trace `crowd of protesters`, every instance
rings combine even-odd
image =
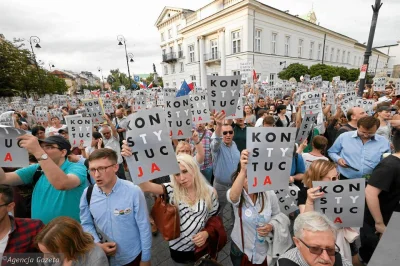
[[[246,172],[249,152],[246,148],[246,127],[300,127],[302,121],[301,108],[304,102],[293,102],[294,93],[278,98],[262,97],[255,93],[255,102],[243,106],[243,118],[227,119],[223,113],[212,113],[212,121],[206,124],[197,124],[189,140],[172,140],[181,172],[137,185],[127,179],[128,168],[124,159],[133,154],[124,141],[129,117],[134,110],[125,97],[111,96],[116,112],[104,115],[105,122],[93,128],[91,145],[72,148],[64,119],[54,116],[47,122],[37,122],[32,113],[15,110],[15,127],[31,133],[18,137],[18,145],[30,153],[30,165],[20,169],[0,168],[0,253],[22,253],[35,252],[61,254],[64,265],[151,265],[152,234],[156,235],[157,229],[149,212],[152,204],[152,195],[162,195],[165,187],[170,202],[179,208],[181,237],[168,241],[172,265],[194,265],[197,259],[195,251],[213,239],[205,227],[210,218],[218,216],[223,223],[218,229],[224,231],[231,230],[230,257],[233,265],[269,265],[367,265],[394,211],[400,211],[400,132],[396,130],[400,125],[400,106],[393,84],[389,83],[384,93],[387,100],[379,101],[381,95],[368,84],[363,98],[376,100],[371,116],[362,107],[352,107],[344,114],[339,103],[332,113],[330,104],[324,104],[326,97],[322,98],[324,107],[322,129],[313,128],[307,139],[295,147],[290,176],[285,177],[298,191],[299,211],[287,216],[280,211],[277,197],[273,191],[249,193]],[[363,178],[367,180],[364,224],[362,228],[338,228],[324,215],[314,210],[314,201],[323,196],[318,187],[313,187],[312,181],[334,181],[354,178]],[[76,113],[76,109],[68,105],[60,108],[64,116]],[[266,223],[257,227],[257,219],[261,216]],[[342,234],[352,234],[351,241]],[[246,96],[254,93],[251,89],[246,91]],[[226,224],[226,215],[232,218]]]

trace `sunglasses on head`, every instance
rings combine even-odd
[[[233,131],[223,131],[223,133],[222,131],[223,135],[227,135],[229,133],[231,136],[233,133]]]

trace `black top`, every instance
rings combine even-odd
[[[400,210],[400,203],[399,205],[400,197],[400,160],[397,156],[390,155],[379,163],[373,171],[371,176],[367,184],[382,190],[378,197],[379,199],[380,207],[383,219],[385,225],[387,225],[394,211],[399,212]],[[374,226],[375,222],[367,206],[366,206],[365,211],[365,215],[364,220],[368,225]]]
[[[326,129],[324,135],[327,139],[328,140],[328,144],[326,150],[328,150],[333,144],[335,140],[337,135],[338,135],[338,130],[335,129],[335,126],[338,121],[338,119],[334,118],[331,122]]]
[[[246,139],[247,133],[246,135],[247,130],[245,125],[244,129],[234,123],[232,123],[232,126],[234,133],[233,141],[235,142],[240,153],[242,152],[242,150],[246,149]]]
[[[336,138],[341,134],[349,131],[354,131],[358,129],[354,127],[353,128],[350,124],[346,124],[344,125],[339,129],[337,133]]]
[[[264,110],[268,110],[268,108],[266,107],[260,108],[262,107],[257,106],[255,109],[254,107],[256,119],[260,118],[258,115],[258,111],[264,109]]]

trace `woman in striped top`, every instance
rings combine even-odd
[[[180,216],[180,228],[181,234],[179,238],[169,241],[171,257],[175,265],[194,265],[194,254],[195,246],[201,246],[206,243],[208,236],[208,232],[202,231],[209,217],[216,215],[219,205],[215,189],[209,185],[204,177],[200,172],[198,165],[192,156],[185,154],[179,154],[177,157],[180,169],[180,173],[171,176],[171,182],[164,184],[168,193],[170,203],[174,204],[178,207]],[[163,189],[161,185],[149,182],[145,182],[139,185],[144,192],[150,192],[156,194],[163,194]]]

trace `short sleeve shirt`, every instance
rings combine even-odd
[[[72,174],[77,176],[80,180],[79,186],[69,190],[58,190],[52,185],[43,173],[36,184],[32,194],[32,208],[31,206],[32,219],[40,219],[43,223],[47,224],[53,219],[60,216],[67,216],[80,222],[80,209],[79,211],[80,198],[84,190],[87,186],[86,172],[86,168],[83,164],[73,163],[67,160],[61,165],[61,169],[66,174]],[[33,177],[39,165],[38,164],[34,164],[27,167],[17,170],[16,173],[25,184],[31,184],[33,181]]]

